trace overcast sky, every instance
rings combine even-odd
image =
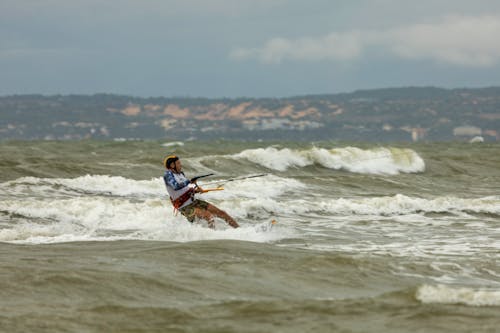
[[[33,93],[50,94],[77,94],[114,93],[138,96],[244,97],[282,97],[298,95],[349,92],[360,89],[409,86],[478,87],[500,85],[500,0],[218,0],[0,0],[0,95]]]

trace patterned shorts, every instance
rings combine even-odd
[[[195,218],[195,210],[196,208],[207,209],[209,204],[208,202],[202,200],[196,199],[192,202],[192,203],[184,207],[179,209],[180,213],[184,216],[186,217],[189,222],[193,223]]]

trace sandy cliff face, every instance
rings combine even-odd
[[[170,104],[164,107],[163,115],[171,116],[172,118],[183,119],[188,118],[192,115],[191,114],[190,110],[187,108],[181,108],[177,105],[173,104]]]
[[[165,106],[159,105],[149,104],[142,107],[138,105],[130,105],[125,108],[120,110],[114,109],[108,109],[108,111],[121,113],[127,116],[137,116],[142,113],[148,117],[156,118],[177,119],[190,119],[214,121],[221,120],[239,120],[244,121],[252,119],[256,119],[283,118],[297,120],[308,118],[309,119],[321,119],[321,112],[316,108],[301,104],[299,109],[294,105],[288,104],[272,109],[267,108],[248,102],[244,102],[234,106],[222,103],[210,104],[206,106],[184,107],[174,104],[169,104]]]

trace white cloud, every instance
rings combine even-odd
[[[374,48],[385,53],[405,59],[418,60],[428,60],[460,66],[477,67],[486,67],[493,66],[500,62],[500,16],[479,16],[475,17],[459,16],[447,16],[437,23],[417,24],[382,30],[354,30],[346,32],[335,32],[325,36],[294,39],[276,38],[270,40],[259,48],[236,48],[230,54],[230,58],[235,60],[256,59],[264,63],[279,63],[284,60],[305,61],[330,60],[337,61],[350,61],[359,58]]]
[[[473,66],[492,66],[500,61],[500,16],[484,16],[482,17],[449,17],[437,24],[422,24],[411,26],[389,34],[392,50],[395,54],[408,59],[431,59],[456,65]]]
[[[344,60],[348,60],[359,56],[362,50],[362,42],[358,33],[353,32],[347,33],[333,33],[323,37],[317,38],[302,38],[295,40],[289,40],[282,38],[275,38],[268,41],[263,48],[258,49],[247,49],[241,48],[233,50],[229,57],[235,59],[241,59],[256,58],[265,63],[280,63],[283,59],[304,60],[321,60],[325,59]]]

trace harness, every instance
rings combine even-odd
[[[179,208],[186,202],[194,196],[194,188],[189,188],[188,191],[187,191],[174,200],[170,197],[171,202],[174,208],[174,211],[178,211]]]

